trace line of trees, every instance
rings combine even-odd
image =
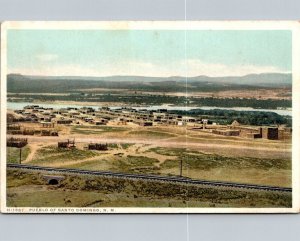
[[[292,105],[292,101],[283,99],[268,99],[260,100],[252,98],[253,99],[239,98],[222,98],[224,99],[209,97],[211,98],[187,98],[184,96],[153,95],[130,94],[104,94],[100,95],[80,93],[78,94],[60,95],[40,95],[30,94],[32,95],[16,94],[10,95],[8,101],[14,101],[18,100],[20,101],[29,102],[34,100],[43,101],[69,101],[92,102],[120,102],[128,104],[145,105],[154,105],[169,104],[181,106],[189,105],[196,106],[234,107],[248,107],[266,109],[277,109],[278,107],[285,108],[290,108]]]
[[[216,122],[220,124],[231,124],[235,120],[242,124],[249,125],[255,125],[259,126],[266,125],[280,125],[284,124],[291,128],[292,124],[292,116],[282,116],[276,113],[272,112],[248,111],[243,111],[225,110],[215,109],[211,110],[195,109],[196,110],[184,111],[172,111],[172,113],[176,114],[193,116],[194,117],[198,117],[207,118],[213,122]]]

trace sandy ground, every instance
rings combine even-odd
[[[30,143],[55,143],[59,141],[63,141],[67,139],[71,139],[75,138],[76,142],[83,143],[91,143],[95,142],[108,143],[136,143],[152,145],[158,145],[162,147],[170,147],[179,148],[196,147],[202,148],[209,147],[215,147],[217,144],[210,144],[204,143],[206,144],[195,142],[187,142],[189,143],[178,141],[172,141],[173,137],[166,140],[160,140],[160,141],[148,139],[128,139],[97,137],[84,137],[72,135],[71,136],[49,137],[30,136],[26,137]],[[265,146],[255,147],[243,146],[242,148],[245,150],[250,150],[271,151],[269,150],[275,151],[279,150],[275,147],[263,147]],[[241,145],[229,144],[222,144],[217,146],[219,148],[241,149]],[[20,138],[24,138],[24,135],[14,135],[13,137]],[[292,149],[285,149],[280,151],[289,152]],[[9,134],[8,137],[11,137]]]
[[[117,146],[106,151],[101,151],[98,155],[77,160],[58,160],[51,162],[51,166],[56,167],[67,167],[73,165],[77,167],[81,165],[103,170],[114,168],[114,161],[126,160],[129,156],[134,157],[149,158],[157,160],[153,165],[159,168],[166,160],[173,160],[178,163],[178,155],[159,153],[150,149],[159,147],[171,149],[174,148],[180,148],[187,149],[187,152],[192,151],[231,157],[273,158],[285,160],[291,159],[292,146],[291,141],[274,141],[262,139],[253,140],[236,137],[226,137],[196,130],[187,130],[183,127],[167,126],[161,126],[145,127],[126,125],[112,125],[95,129],[91,129],[89,125],[83,127],[77,130],[85,132],[75,134],[77,131],[70,126],[63,125],[55,127],[60,129],[59,136],[34,136],[14,135],[12,137],[27,138],[29,143],[30,153],[23,163],[30,163],[35,160],[38,160],[37,151],[41,148],[51,145],[56,146],[58,141],[75,140],[77,148],[82,150],[86,147],[88,143],[101,143],[116,144]],[[216,180],[221,180],[245,182],[250,182],[273,185],[284,185],[289,186],[291,178],[291,170],[283,170],[277,169],[273,171],[257,169],[249,170],[249,168],[239,170],[229,170],[221,167],[211,171],[203,170],[189,170],[185,174],[194,178],[202,178]],[[167,175],[171,174],[178,175],[178,167],[174,168],[165,168],[161,169],[163,174]],[[25,124],[28,128],[38,124]],[[106,127],[122,127],[119,130]],[[120,145],[122,144],[132,144],[130,145]]]
[[[26,159],[21,162],[24,163],[24,164],[29,162],[32,161],[38,149],[43,148],[41,147],[47,146],[47,144],[33,143],[32,142],[29,146],[30,148],[30,152]]]
[[[79,131],[83,131],[83,133],[71,131],[73,127],[62,125],[57,125],[54,129],[59,130],[59,136],[34,136],[14,135],[12,137],[27,138],[30,144],[31,153],[25,162],[30,161],[35,151],[39,148],[39,144],[42,145],[57,144],[58,141],[63,141],[69,139],[73,139],[78,143],[112,143],[119,144],[123,143],[140,144],[146,149],[145,145],[156,147],[154,146],[173,148],[186,148],[203,152],[212,153],[230,156],[245,156],[267,158],[287,158],[291,157],[292,146],[291,141],[276,141],[261,139],[254,140],[237,137],[226,137],[196,130],[187,130],[183,127],[167,126],[163,126],[143,127],[127,125],[119,125],[111,124],[110,127],[121,127],[120,131],[105,131],[105,129],[89,129],[89,125],[80,128]],[[38,124],[28,123],[21,124],[27,128],[40,128]],[[155,158],[163,161],[163,157],[156,156]],[[8,135],[10,138],[12,135]]]

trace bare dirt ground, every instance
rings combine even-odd
[[[27,163],[33,160],[33,158],[35,155],[38,149],[39,149],[44,146],[46,145],[42,144],[36,143],[32,143],[28,146],[30,147],[30,152],[26,159],[22,162],[25,163]]]
[[[224,154],[231,156],[273,157],[275,156],[282,157],[290,156],[292,146],[289,141],[274,141],[259,139],[261,140],[249,140],[241,138],[228,138],[216,135],[200,132],[191,131],[187,132],[187,135],[184,135],[185,131],[181,128],[173,127],[169,128],[165,127],[141,128],[143,127],[126,127],[125,131],[117,132],[99,132],[99,134],[70,134],[70,128],[61,126],[62,133],[59,137],[35,136],[26,136],[30,143],[41,144],[56,143],[68,139],[74,139],[78,143],[89,143],[93,142],[110,143],[125,143],[149,145],[178,148],[190,148],[209,153]],[[17,137],[25,137],[23,136],[14,136]]]
[[[287,153],[291,151],[291,147],[286,149],[278,150],[275,145],[273,148],[271,145],[268,147],[260,145],[258,146],[252,147],[231,143],[233,144],[213,144],[205,143],[191,142],[185,143],[187,142],[177,141],[178,140],[172,141],[171,138],[165,140],[161,140],[158,142],[155,140],[148,140],[142,138],[132,139],[109,138],[101,137],[89,137],[73,136],[75,135],[70,136],[66,136],[54,137],[42,137],[33,136],[27,137],[30,143],[56,143],[59,141],[63,141],[67,139],[71,139],[75,138],[76,142],[83,143],[94,143],[98,142],[105,143],[137,143],[151,145],[158,145],[162,147],[186,148],[190,147],[191,148],[200,148],[203,150],[212,148],[217,147],[218,149],[222,148],[233,149],[237,149],[243,151],[247,150],[258,151],[264,151],[283,152]],[[24,136],[13,135],[15,137],[24,138]]]
[[[162,175],[178,175],[179,159],[181,155],[177,150],[182,150],[191,155],[195,152],[210,155],[218,155],[224,157],[224,162],[227,158],[251,158],[266,159],[291,160],[291,141],[274,141],[262,139],[253,140],[236,137],[225,137],[200,131],[187,130],[183,127],[158,126],[148,127],[131,126],[126,125],[122,126],[114,125],[99,127],[99,132],[87,125],[77,130],[85,132],[74,133],[74,127],[61,125],[63,126],[55,127],[60,129],[60,136],[21,136],[13,135],[16,137],[28,138],[30,152],[27,158],[22,162],[28,164],[49,165],[53,167],[58,167],[85,168],[95,170],[105,170],[126,171],[131,170],[126,168],[136,168],[142,170],[146,167],[145,172],[150,168],[156,167]],[[221,166],[210,169],[185,169],[184,174],[193,178],[216,180],[221,180],[283,186],[290,186],[291,180],[291,170],[286,169],[258,168],[242,167],[239,169],[233,169]],[[50,146],[56,147],[58,141],[64,141],[68,139],[75,140],[77,149],[84,151],[88,143],[107,143],[115,146],[107,151],[102,151],[95,155],[72,159],[65,155],[62,157],[54,152],[41,159],[38,151]],[[162,148],[167,151],[160,153],[152,149]],[[124,169],[117,170],[119,164],[126,165]],[[151,160],[156,160],[150,165],[142,166]],[[172,150],[177,151],[177,154],[172,154]],[[144,163],[139,168],[139,162]],[[51,159],[49,163],[46,160]],[[130,164],[133,160],[134,164]]]

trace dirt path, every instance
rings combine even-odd
[[[262,143],[260,144],[262,145],[253,147],[249,146],[242,146],[238,144],[225,144],[221,143],[215,144],[205,143],[193,142],[173,141],[159,140],[155,140],[147,139],[149,140],[133,139],[120,138],[86,137],[77,136],[75,139],[76,142],[83,143],[95,142],[114,143],[118,144],[122,143],[141,144],[145,144],[166,147],[182,148],[189,147],[212,147],[237,149],[252,150],[271,151],[269,150],[276,151],[291,152],[291,145],[287,146],[287,147],[280,150],[276,147],[265,146],[267,145]],[[31,136],[27,137],[30,143],[51,143],[49,142],[55,143],[58,141],[69,139],[73,139],[74,137],[67,136],[53,137],[47,137]],[[25,137],[22,135],[13,135],[19,138]],[[10,137],[10,135],[7,136]]]
[[[130,146],[128,149],[124,149],[121,144],[117,144],[118,148],[107,151],[97,153],[100,154],[99,155],[79,160],[73,160],[61,162],[56,162],[51,164],[52,167],[62,167],[79,164],[85,163],[91,161],[103,160],[105,159],[113,162],[119,158],[115,156],[120,156],[124,158],[129,156],[133,156],[138,157],[145,156],[149,158],[157,159],[159,162],[154,164],[159,167],[164,161],[168,159],[173,159],[171,160],[178,158],[175,156],[168,156],[149,151],[152,147],[153,148],[157,146],[153,145],[138,144]],[[30,144],[31,153],[23,163],[28,163],[32,160],[36,153],[38,149],[48,145],[43,145],[35,143]]]
[[[38,149],[42,148],[43,147],[48,145],[36,143],[33,143],[29,145],[30,149],[30,152],[26,159],[23,161],[21,162],[23,163],[27,163],[33,160],[33,158],[35,155]]]
[[[159,162],[160,163],[155,163],[156,166],[158,166],[162,164],[162,163],[168,159],[169,159],[173,160],[177,158],[177,156],[168,156],[160,154],[150,151],[151,147],[152,148],[158,147],[155,145],[143,145],[139,147],[136,154],[131,154],[129,155],[135,156],[147,156],[149,158],[153,158],[158,160]],[[140,155],[139,154],[140,152]]]

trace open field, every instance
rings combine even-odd
[[[19,148],[11,147],[7,147],[7,163],[19,163],[20,161],[20,150]],[[27,145],[26,147],[22,148],[22,160],[26,160],[31,151],[29,147]]]
[[[70,139],[74,139],[79,143],[97,142],[108,143],[157,145],[159,140],[159,146],[179,148],[181,147],[188,148],[198,151],[236,157],[241,157],[246,156],[264,158],[272,158],[275,156],[282,159],[291,159],[291,140],[282,141],[259,139],[247,139],[239,137],[227,137],[210,133],[200,130],[192,130],[184,127],[172,126],[160,126],[144,127],[129,125],[91,126],[93,125],[66,126],[62,125],[57,127],[60,131],[59,137],[48,137],[28,136],[30,143],[54,143],[60,140]],[[24,126],[30,126],[32,129],[34,125],[25,123]]]
[[[106,133],[117,132],[122,132],[128,130],[127,128],[121,127],[100,126],[99,126],[73,126],[71,129],[70,133],[73,134],[80,134],[89,135],[93,134],[98,135]]]
[[[191,178],[271,185],[287,187],[291,187],[291,161],[290,144],[267,140],[251,141],[235,137],[227,139],[212,135],[208,139],[203,132],[204,137],[192,142],[185,142],[182,129],[161,127],[146,128],[142,131],[135,131],[130,127],[114,127],[107,126],[103,127],[84,128],[90,130],[100,129],[101,137],[93,133],[87,134],[81,138],[81,134],[76,134],[76,149],[58,149],[56,141],[68,137],[29,137],[28,149],[33,150],[22,163],[54,167],[77,168],[91,170],[106,170],[119,172],[170,175],[179,175],[180,160],[183,162],[183,175]],[[86,150],[87,144],[91,142],[111,143],[107,151]],[[115,132],[115,128],[123,128],[123,131]],[[114,138],[118,136],[119,141],[115,142]],[[75,130],[71,126],[71,131]],[[67,138],[75,137],[71,135]],[[133,139],[135,134],[137,138]]]
[[[229,188],[214,188],[201,186],[185,185],[166,183],[137,181],[114,178],[95,177],[72,175],[66,175],[64,180],[58,185],[54,186],[46,185],[42,177],[43,173],[32,173],[24,171],[12,170],[8,170],[7,181],[7,206],[10,207],[81,207],[163,207],[265,207],[291,207],[291,193],[286,193],[246,190],[236,190]]]

